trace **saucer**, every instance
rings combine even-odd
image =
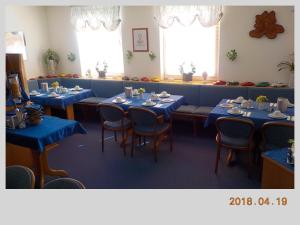
[[[30,95],[35,96],[41,94],[38,92],[31,92]]]
[[[142,103],[143,106],[147,106],[150,107],[156,105],[156,103],[152,101],[152,102],[149,103],[145,102]]]
[[[240,101],[236,99],[234,99],[233,102],[236,103],[241,104],[244,99],[243,99]]]
[[[159,94],[157,95],[161,98],[168,98],[172,95],[168,94],[162,95],[163,94]]]
[[[234,105],[230,103],[223,103],[219,104],[220,107],[225,108],[230,108],[234,107]]]
[[[277,115],[273,115],[275,114],[271,113],[269,114],[268,115],[268,116],[274,119],[283,119],[287,118],[287,115],[283,114]]]
[[[116,103],[123,103],[127,100],[126,99],[122,99],[119,101],[116,99],[115,99],[111,102]]]
[[[55,95],[49,94],[48,97],[58,97],[61,96],[57,94]]]
[[[244,112],[240,110],[236,112],[233,112],[232,109],[228,109],[230,110],[227,110],[227,113],[234,115],[242,115]]]
[[[69,90],[74,91],[80,91],[84,89],[82,88],[72,88]]]

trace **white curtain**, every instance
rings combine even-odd
[[[176,21],[184,26],[189,26],[197,20],[201,23],[202,26],[206,27],[210,27],[215,25],[219,22],[223,15],[222,10],[222,6],[215,6],[211,5],[207,6],[194,5],[188,6],[177,6],[157,6],[155,9],[155,15],[154,17],[157,21],[160,27],[165,28],[169,28]]]
[[[71,22],[74,26],[77,31],[94,30],[99,30],[102,26],[109,31],[113,31],[116,30],[119,25],[121,21],[120,16],[120,6],[85,6],[83,7],[71,7]]]

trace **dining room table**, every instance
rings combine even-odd
[[[216,120],[220,117],[229,117],[246,118],[251,120],[254,122],[256,129],[257,129],[261,128],[264,123],[272,121],[281,121],[289,123],[294,123],[294,107],[288,107],[286,112],[283,113],[287,116],[284,118],[273,118],[268,115],[273,112],[276,107],[274,107],[274,105],[276,106],[276,103],[267,103],[271,105],[272,105],[272,111],[267,107],[263,110],[258,109],[258,104],[255,102],[253,102],[252,107],[247,109],[248,108],[241,108],[241,104],[235,102],[231,99],[222,99],[214,108],[209,114],[204,124],[204,127],[208,127],[210,125],[214,125]],[[228,110],[231,109],[227,107],[223,107],[224,105],[229,103],[233,105],[232,106],[231,108],[235,107],[237,107],[240,109],[241,113],[236,115],[229,113]]]
[[[171,94],[167,96],[169,97],[160,97],[156,99],[158,100],[152,101],[153,105],[149,106],[145,105],[145,102],[151,97],[151,93],[143,93],[142,97],[141,95],[134,96],[130,98],[126,98],[125,93],[122,93],[107,99],[102,102],[105,103],[113,103],[118,105],[124,109],[126,111],[127,111],[129,107],[133,106],[138,107],[144,107],[152,110],[158,114],[159,115],[163,115],[165,120],[169,120],[172,112],[174,111],[182,105],[186,103],[185,102],[184,96],[178,95],[173,95]],[[115,101],[118,97],[122,97],[120,98],[125,100],[119,103]]]
[[[51,108],[57,108],[65,110],[66,112],[67,119],[74,120],[74,109],[73,105],[79,102],[84,99],[94,96],[94,95],[91,89],[84,89],[82,88],[78,90],[69,87],[65,93],[59,93],[55,96],[50,94],[54,92],[54,89],[50,87],[48,92],[44,92],[41,90],[35,90],[38,92],[34,93],[30,92],[30,100],[35,103],[43,106],[45,114],[50,115],[51,115]]]
[[[48,164],[48,151],[58,146],[58,142],[66,138],[75,134],[86,134],[87,132],[83,126],[77,121],[63,119],[56,117],[44,115],[39,125],[28,125],[24,128],[12,129],[6,127],[6,166],[17,165],[22,165],[31,168],[35,173],[39,180],[39,184],[41,188],[43,187],[46,175],[55,176],[62,176],[60,177],[68,176],[67,172],[63,170],[58,170],[50,168]]]

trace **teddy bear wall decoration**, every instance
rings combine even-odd
[[[255,29],[250,31],[249,34],[251,37],[258,38],[262,38],[265,34],[267,38],[272,39],[276,38],[278,33],[283,33],[284,31],[284,29],[282,25],[276,24],[277,20],[276,19],[275,11],[271,11],[271,12],[264,11],[261,15],[256,15],[255,26],[254,24]]]

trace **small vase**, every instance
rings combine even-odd
[[[47,68],[48,72],[49,75],[53,75],[56,74],[56,70],[57,64],[54,60],[48,60]]]
[[[257,104],[258,110],[264,110],[266,107],[266,102],[258,102]]]
[[[202,74],[203,81],[204,80],[206,80],[208,76],[207,72],[205,70]]]

